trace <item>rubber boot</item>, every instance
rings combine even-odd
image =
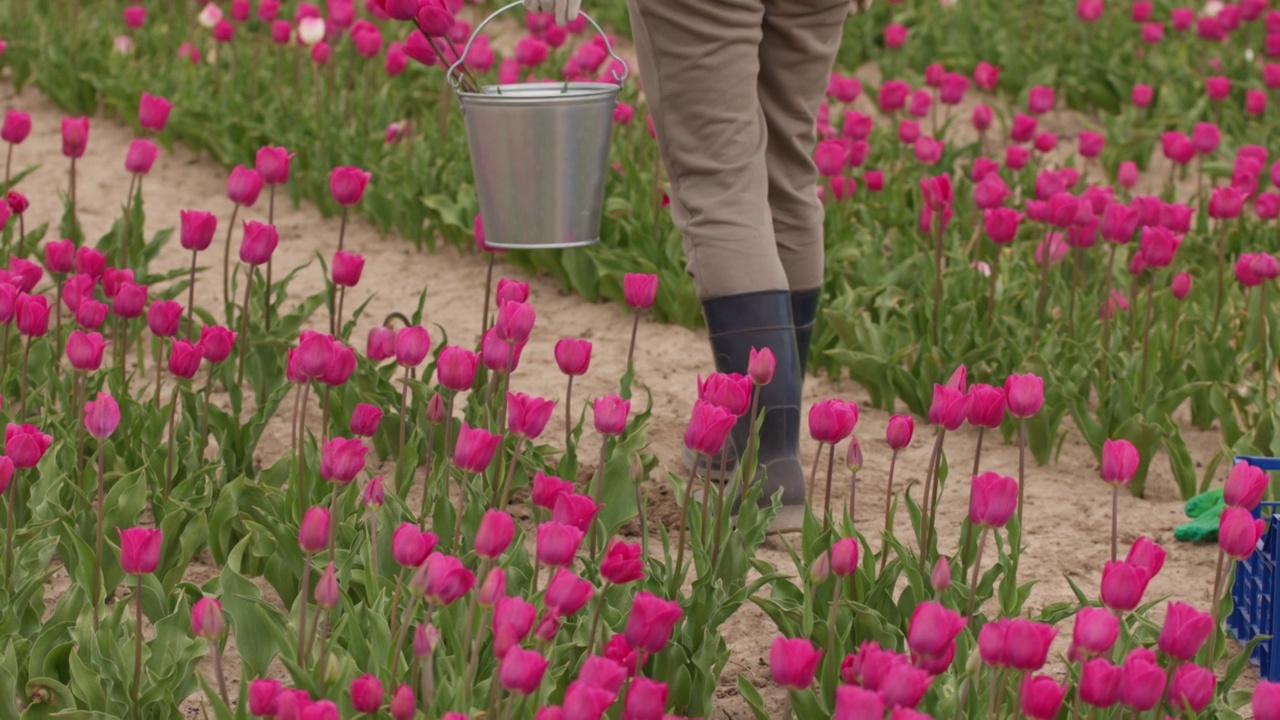
[[[790,294],[785,291],[771,291],[718,298],[704,302],[704,310],[717,371],[746,373],[751,349],[769,348],[775,356],[776,368],[772,382],[758,389],[758,411],[763,418],[759,441],[758,459],[765,476],[762,504],[769,504],[775,493],[781,490],[781,510],[771,529],[777,532],[798,530],[802,524],[806,485],[799,455],[799,437],[801,425],[800,389],[801,373]],[[731,433],[730,455],[736,457],[746,449],[751,427],[749,415],[741,418]]]
[[[797,377],[801,392],[808,364],[809,354],[821,290],[821,288],[790,293],[791,314],[795,332],[798,359],[797,368]],[[714,478],[732,474],[736,469],[738,457],[736,451],[745,450],[745,445],[737,443],[723,459],[724,467],[721,467],[721,457],[713,458],[702,458],[699,463],[698,472],[703,475],[710,472]],[[691,468],[697,459],[693,453],[686,448],[683,452],[682,461],[686,470]],[[736,429],[735,440],[745,440],[747,429]],[[732,372],[745,372],[745,370],[735,370]]]

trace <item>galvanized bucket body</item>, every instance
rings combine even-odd
[[[627,70],[615,75],[616,83],[577,82],[512,84],[483,86],[478,93],[460,88],[462,59],[449,68],[448,77],[462,107],[478,199],[488,247],[507,249],[560,249],[590,245],[599,241],[614,111]],[[465,58],[476,37],[499,13],[524,5],[515,1],[492,14],[477,26],[459,58]],[[607,53],[616,60],[620,60],[604,36]],[[583,12],[584,17],[604,37],[599,25]]]
[[[463,112],[478,199],[488,245],[497,249],[554,249],[589,245],[598,242],[608,168],[613,115],[621,87],[605,83],[487,85],[481,93],[458,92]]]

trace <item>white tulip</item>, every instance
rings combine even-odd
[[[325,22],[323,19],[314,17],[303,18],[299,23],[297,31],[298,37],[302,44],[308,47],[314,46],[322,40],[325,36]]]

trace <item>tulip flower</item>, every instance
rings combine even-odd
[[[1186,662],[1192,661],[1213,629],[1213,620],[1210,614],[1197,611],[1194,607],[1181,602],[1170,602],[1165,621],[1158,636],[1157,645],[1162,653],[1172,658]]]
[[[359,713],[375,714],[380,710],[384,699],[384,692],[381,682],[374,676],[367,673],[352,680],[350,687],[350,697],[353,708]]]
[[[1212,671],[1194,664],[1182,664],[1174,672],[1169,687],[1169,701],[1172,706],[1185,712],[1201,713],[1213,699],[1217,679]]]
[[[650,653],[658,653],[667,645],[674,627],[683,614],[677,602],[664,600],[646,591],[641,591],[636,594],[632,601],[632,607],[626,623],[624,634],[627,643],[630,647]]]
[[[1280,717],[1280,683],[1264,681],[1259,681],[1254,689],[1251,701],[1251,706],[1255,720],[1275,720]]]
[[[502,687],[511,692],[516,692],[526,696],[535,693],[538,689],[549,663],[541,654],[535,651],[514,647],[509,650],[501,661],[498,673]]]
[[[1112,559],[1117,558],[1118,494],[1120,486],[1127,486],[1135,474],[1140,464],[1139,452],[1132,443],[1124,439],[1116,440],[1106,439],[1103,444],[1102,453],[1101,475],[1104,482],[1112,486]]]
[[[594,589],[590,582],[584,580],[565,568],[561,567],[556,570],[547,586],[545,598],[546,606],[554,611],[558,617],[567,617],[573,615],[587,603],[594,593]]]
[[[401,329],[395,336],[395,356],[399,365],[406,368],[418,367],[430,352],[431,344],[430,336],[426,329],[420,326],[412,326]]]
[[[1064,685],[1045,675],[1027,675],[1023,681],[1019,692],[1021,710],[1026,717],[1036,720],[1053,720],[1057,716],[1068,688]]]
[[[350,429],[353,434],[362,437],[373,437],[376,433],[383,416],[382,410],[372,404],[360,403],[354,408],[350,421]]]
[[[1139,713],[1150,710],[1159,704],[1164,695],[1166,680],[1166,673],[1155,661],[1153,656],[1142,648],[1131,652],[1124,662],[1120,690],[1120,698],[1124,705]]]
[[[434,553],[429,555],[410,583],[410,587],[419,591],[428,599],[440,605],[448,605],[470,592],[475,582],[475,576],[471,571],[464,567],[458,558],[438,553]]]
[[[900,709],[905,708],[914,708],[928,691],[933,677],[924,670],[905,662],[895,662],[887,671],[879,685],[879,693],[886,705]]]
[[[639,543],[626,543],[618,540],[609,545],[600,564],[600,575],[607,581],[614,584],[625,584],[644,578],[644,561],[641,554],[641,547]]]
[[[342,485],[349,484],[364,467],[368,449],[360,439],[333,438],[324,443],[321,454],[320,473],[324,480]]]
[[[305,554],[314,554],[320,552],[327,547],[330,524],[330,514],[328,510],[321,507],[312,507],[306,511],[299,528],[299,545]]]
[[[777,637],[772,644],[770,651],[770,668],[775,683],[790,690],[798,691],[807,689],[813,682],[816,670],[823,651],[814,647],[809,640],[802,638],[789,639],[784,637]]]
[[[1057,629],[1051,625],[1023,619],[1014,619],[1008,624],[1006,640],[1008,664],[1014,669],[1024,671],[1037,671],[1044,666],[1051,645],[1057,634]]]
[[[114,399],[109,393],[99,392],[96,400],[87,402],[84,410],[85,426],[90,435],[101,441],[107,438],[116,430],[120,421],[120,408]]]
[[[1237,462],[1232,468],[1224,486],[1224,500],[1229,506],[1242,508],[1251,511],[1257,507],[1265,496],[1269,487],[1270,479],[1266,472],[1246,462]]]
[[[1235,560],[1244,560],[1251,556],[1266,529],[1266,521],[1253,517],[1249,510],[1238,507],[1228,507],[1223,513],[1221,518],[1218,537],[1218,543],[1221,550]]]
[[[403,567],[419,567],[435,548],[438,542],[437,536],[433,533],[423,531],[414,524],[405,522],[401,524],[393,534],[392,547],[392,554],[397,563]]]
[[[603,435],[610,436],[620,436],[625,430],[630,409],[630,402],[615,395],[607,395],[593,400],[594,422],[596,431]]]
[[[1145,568],[1126,561],[1122,562],[1112,561],[1106,563],[1102,574],[1101,597],[1103,604],[1108,608],[1117,612],[1129,612],[1135,609],[1139,604],[1151,577]]]
[[[88,371],[100,369],[106,344],[101,334],[95,332],[86,333],[79,330],[72,330],[68,337],[66,348],[66,355],[75,370]]]
[[[508,513],[498,510],[488,510],[482,517],[474,542],[475,549],[478,555],[491,561],[496,559],[503,554],[510,545],[514,536],[515,528],[514,521]]]
[[[1099,656],[1108,653],[1114,644],[1119,634],[1119,622],[1114,614],[1104,609],[1093,607],[1083,607],[1075,616],[1071,649],[1069,655],[1072,660]]]
[[[952,611],[933,601],[925,601],[918,605],[913,613],[908,627],[907,644],[912,651],[922,656],[935,657],[944,653],[947,647],[962,630],[967,625],[968,621]]]
[[[569,565],[574,559],[585,533],[577,528],[554,521],[541,523],[537,528],[536,547],[536,556],[539,562],[550,567],[560,567]]]
[[[257,717],[276,717],[278,704],[277,699],[282,691],[281,683],[277,680],[265,678],[251,680],[248,690],[248,697],[249,713]]]
[[[1079,691],[1079,699],[1094,708],[1108,708],[1119,702],[1124,669],[1114,665],[1104,657],[1086,661],[1083,665]]]

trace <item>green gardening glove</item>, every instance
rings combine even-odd
[[[1174,533],[1175,539],[1185,542],[1207,542],[1216,541],[1221,516],[1226,506],[1220,489],[1214,489],[1191,498],[1186,505],[1186,513],[1194,519],[1176,528]]]

